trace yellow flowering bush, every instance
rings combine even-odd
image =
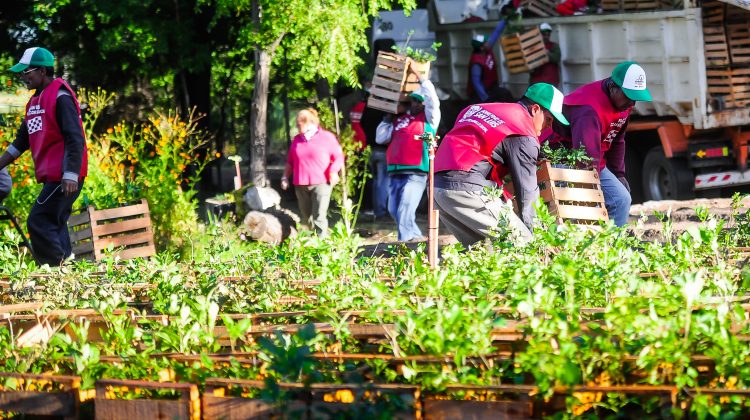
[[[13,180],[13,187],[9,196],[4,200],[3,205],[8,207],[13,211],[20,222],[25,222],[29,212],[41,188],[41,184],[37,184],[34,173],[34,165],[30,153],[27,152],[22,155],[12,164],[8,168],[10,174]],[[23,116],[20,114],[5,114],[4,119],[6,126],[0,128],[0,153],[6,150],[15,138],[17,129],[21,124]]]

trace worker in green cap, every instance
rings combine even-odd
[[[61,78],[54,76],[55,59],[52,53],[44,48],[35,47],[26,49],[19,62],[9,70],[18,74],[28,89],[35,90],[26,107],[26,113],[13,142],[0,157],[0,170],[6,167],[27,150],[31,152],[34,163],[36,180],[43,185],[41,191],[28,216],[27,225],[35,258],[40,264],[59,265],[72,254],[71,244],[67,224],[73,204],[80,193],[87,170],[87,152],[79,103],[71,87]]]
[[[402,112],[394,117],[386,117],[378,127],[376,133],[376,143],[387,144],[386,157],[389,189],[388,200],[388,211],[397,224],[398,232],[398,240],[403,242],[424,240],[425,238],[416,222],[416,211],[426,187],[429,168],[428,146],[426,141],[416,140],[425,133],[435,134],[441,118],[439,99],[434,86],[430,80],[420,75],[409,62],[409,72],[417,76],[421,86],[415,91],[409,94],[407,100],[400,104]]]
[[[570,122],[570,126],[555,124],[553,128],[554,132],[550,140],[553,145],[557,144],[576,149],[583,146],[599,172],[605,203],[609,216],[618,227],[627,224],[631,202],[630,187],[625,176],[625,134],[630,114],[637,101],[651,101],[652,97],[647,87],[646,71],[638,64],[630,60],[617,65],[609,77],[583,86],[566,96],[564,102],[563,113]]]
[[[472,52],[469,62],[469,79],[467,85],[467,93],[471,103],[500,102],[507,102],[512,101],[512,95],[508,90],[499,86],[499,78],[498,74],[497,61],[493,52],[494,45],[500,37],[506,25],[505,19],[499,21],[492,34],[488,37],[481,35],[475,35],[471,40]]]

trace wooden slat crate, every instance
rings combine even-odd
[[[514,74],[519,73],[528,72],[547,63],[549,59],[540,30],[536,27],[528,31],[504,36],[500,39],[505,59],[505,63],[510,73]]]
[[[604,202],[604,197],[598,171],[594,170],[586,170],[555,168],[547,161],[542,161],[536,175],[540,190],[540,195],[552,214],[557,216],[558,223],[569,222],[575,224],[592,224],[609,219]]]
[[[702,9],[702,14],[703,22],[704,26],[709,25],[722,25],[725,20],[726,3],[715,1],[704,1],[701,7]]]
[[[622,8],[622,1],[620,0],[601,0],[600,5],[603,11],[608,12],[619,12]]]
[[[727,37],[732,65],[750,63],[750,21],[741,23],[727,24],[726,27]]]
[[[366,106],[392,113],[397,113],[398,102],[405,99],[407,94],[415,90],[419,87],[419,83],[415,76],[408,73],[408,58],[394,53],[381,51],[378,55],[370,95]],[[424,77],[429,77],[430,63],[420,63],[412,62],[419,73]]]
[[[656,10],[661,8],[665,5],[659,0],[622,0],[622,11],[633,11]]]
[[[532,394],[538,391],[535,386],[525,385],[493,386],[477,386],[449,385],[442,395],[433,395],[429,394],[424,396],[424,420],[479,419],[528,419],[540,417],[538,412],[535,416]],[[484,400],[455,400],[445,397],[458,391],[469,391],[475,396]]]
[[[522,0],[519,7],[520,7],[531,12],[537,16],[544,17],[550,17],[558,15],[556,8],[557,2],[554,0]]]
[[[144,199],[140,204],[110,209],[98,210],[91,206],[81,213],[70,217],[68,224],[74,253],[77,258],[82,258],[99,260],[104,257],[107,250],[111,245],[115,250],[114,254],[122,259],[153,256],[156,252],[154,243],[148,202]]]
[[[709,95],[713,98],[720,100],[722,104],[721,108],[738,108],[747,106],[750,102],[750,68],[740,68],[738,69],[709,69],[706,71],[708,90]]]
[[[103,380],[96,381],[95,414],[95,419],[118,420],[153,419],[200,420],[201,402],[199,392],[196,385],[185,383],[165,383],[131,380]],[[149,399],[124,399],[118,398],[118,393],[125,392],[131,393],[138,391],[155,391],[160,392],[171,391],[179,395],[176,399],[153,398]]]
[[[259,398],[232,396],[232,389],[248,394],[265,388],[265,381],[209,378],[205,381],[206,387],[203,396],[203,418],[207,420],[222,419],[230,420],[239,419],[296,418],[324,419],[333,418],[347,418],[368,413],[375,415],[374,409],[378,409],[378,403],[383,403],[392,398],[400,399],[399,406],[408,407],[393,413],[377,412],[378,417],[400,419],[416,419],[419,408],[419,388],[415,386],[392,384],[312,384],[307,387],[300,383],[278,383],[279,388],[289,393],[292,399],[283,405],[266,402]],[[389,407],[387,403],[383,407]]]
[[[81,378],[76,376],[23,374],[7,373],[1,372],[0,380],[3,384],[0,388],[0,414],[4,416],[12,413],[25,416],[47,416],[68,419],[77,419],[79,415],[80,399],[80,389]],[[14,386],[8,385],[14,382]]]
[[[710,26],[704,25],[703,29],[704,37],[704,48],[706,63],[707,66],[725,66],[729,65],[729,49],[724,25]]]

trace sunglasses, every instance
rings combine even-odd
[[[33,72],[39,70],[40,67],[33,67],[35,68],[30,68],[21,72],[22,75],[28,75]]]

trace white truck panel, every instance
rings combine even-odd
[[[701,11],[698,7],[679,10],[618,14],[592,15],[524,20],[529,26],[547,22],[553,26],[553,39],[561,45],[562,90],[566,94],[587,83],[607,77],[618,62],[629,60],[638,61],[646,70],[648,86],[654,98],[652,103],[638,102],[635,112],[640,115],[675,116],[684,124],[691,124],[698,129],[703,129],[750,124],[750,114],[745,110],[710,111],[708,105]],[[466,87],[468,79],[468,60],[471,53],[470,40],[476,34],[490,34],[497,22],[468,23],[441,25],[430,21],[438,42],[443,43],[434,67],[438,73],[444,90],[449,90],[454,98],[466,98]],[[501,63],[501,83],[519,97],[528,85],[528,73],[511,75]],[[502,64],[504,60],[498,44],[494,52]]]

